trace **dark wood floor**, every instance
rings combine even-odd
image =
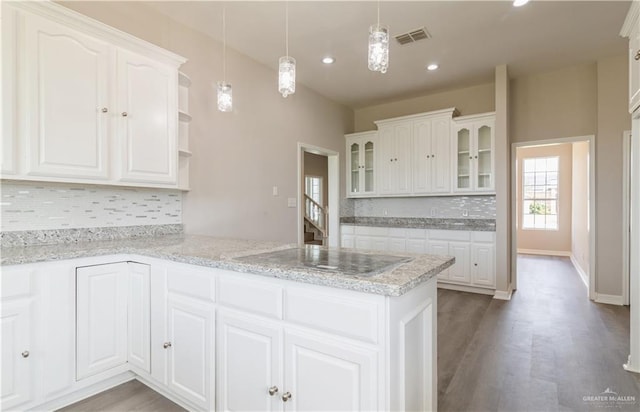
[[[640,410],[640,376],[626,372],[621,368],[628,354],[629,336],[629,308],[592,303],[586,296],[586,289],[568,258],[522,256],[518,258],[519,288],[510,301],[492,300],[493,297],[439,289],[438,294],[438,365],[439,411],[537,411]],[[63,409],[63,411],[184,411],[178,406],[135,380]],[[620,404],[584,401],[585,397],[598,395],[608,389],[622,396],[635,397],[635,403]]]
[[[636,411],[640,410],[640,376],[623,370],[622,365],[628,356],[629,334],[629,308],[594,303],[587,298],[586,289],[568,258],[559,258],[522,255],[518,259],[518,290],[514,293],[511,301],[500,301],[487,297],[443,290],[438,290],[439,411],[578,411],[610,409]],[[598,395],[608,389],[622,396],[634,396],[636,402],[618,403],[585,401],[585,397]]]

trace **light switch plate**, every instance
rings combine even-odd
[[[278,186],[273,186],[272,191],[273,196],[278,196]]]
[[[287,200],[287,204],[289,208],[293,208],[297,206],[297,203],[296,198],[288,198]]]

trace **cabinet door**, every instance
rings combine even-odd
[[[143,371],[150,373],[151,368],[150,347],[150,266],[144,264],[129,262],[128,267],[128,345],[127,344],[128,351],[127,358],[129,363]]]
[[[395,127],[395,143],[394,166],[396,170],[395,175],[395,181],[393,193],[398,194],[403,194],[410,193],[412,189],[412,159],[411,148],[412,126],[410,122],[406,124],[402,124]]]
[[[2,352],[1,358],[2,362],[1,400],[0,405],[4,411],[31,400],[33,396],[33,368],[34,354],[32,354],[30,331],[32,324],[31,314],[32,300],[27,298],[2,303],[2,309],[0,329],[1,334]]]
[[[436,255],[447,256],[449,255],[449,246],[448,242],[444,241],[428,241],[428,253]],[[447,268],[438,274],[438,279],[449,279],[450,268]]]
[[[77,376],[78,380],[100,373],[127,362],[127,287],[128,280],[126,263],[110,264],[78,268],[76,272],[77,284]]]
[[[362,154],[362,169],[360,173],[362,181],[361,186],[365,194],[371,194],[375,192],[375,152],[377,143],[369,139],[363,139],[361,145],[363,149]]]
[[[430,193],[432,190],[431,186],[432,178],[432,163],[431,159],[432,153],[432,126],[430,120],[422,120],[414,123],[413,130],[413,192],[419,194]]]
[[[471,246],[471,265],[472,283],[479,286],[484,286],[495,287],[495,271],[494,267],[495,251],[493,244],[486,244],[478,243]]]
[[[282,409],[282,403],[281,398],[283,386],[281,348],[282,344],[281,327],[263,320],[247,316],[236,312],[220,311],[217,320],[217,410],[224,411],[268,411]]]
[[[32,175],[100,179],[108,179],[108,145],[109,119],[113,111],[109,96],[109,59],[111,50],[108,44],[63,25],[31,15],[25,15],[24,45],[25,127],[25,135],[27,158],[26,172]]]
[[[636,57],[640,51],[640,27],[637,23],[636,25],[631,33],[629,40],[629,112],[633,113],[640,104],[640,61]]]
[[[341,243],[341,247],[346,248],[355,248],[355,240],[354,235],[342,235]]]
[[[358,249],[371,250],[373,247],[373,240],[374,240],[372,236],[360,235],[356,235],[355,238],[355,248]]]
[[[450,152],[451,145],[450,144],[451,139],[450,136],[451,122],[450,118],[437,118],[432,121],[431,145],[430,164],[431,169],[430,172],[431,177],[430,186],[430,191],[434,193],[441,193],[450,192],[450,183],[451,179],[450,172],[451,157]]]
[[[355,195],[360,194],[363,190],[361,183],[361,171],[364,166],[361,163],[362,148],[359,140],[350,140],[347,145],[348,159],[347,169],[349,174],[348,177],[348,185],[347,190],[349,195]]]
[[[378,160],[376,164],[378,169],[377,187],[379,194],[390,194],[394,192],[395,188],[395,183],[397,174],[394,162],[395,146],[395,132],[393,127],[389,126],[384,126],[379,129],[379,137],[378,146],[379,150],[376,156]]]
[[[210,410],[212,402],[214,383],[212,378],[214,374],[213,351],[214,310],[212,304],[203,302],[170,293],[167,304],[167,331],[169,340],[167,344],[168,358],[168,385],[169,389],[201,409]]]
[[[449,279],[453,281],[464,283],[470,283],[470,270],[469,266],[470,254],[470,244],[466,242],[449,242],[449,253],[447,254],[455,257],[455,264],[449,268]]]
[[[3,174],[13,174],[17,172],[15,159],[17,139],[15,126],[16,100],[16,95],[17,61],[16,56],[17,50],[16,37],[16,12],[8,7],[3,7],[2,11],[0,32],[1,38],[0,42],[1,46],[0,65],[1,68],[0,93],[2,104],[0,120],[0,130],[1,140],[0,149],[1,153],[0,160],[0,172]]]
[[[378,410],[377,395],[378,354],[374,350],[347,345],[340,341],[334,341],[291,328],[285,331],[285,384],[282,392],[292,394],[287,402],[286,409],[302,411],[335,411]]]
[[[120,49],[117,54],[118,94],[117,115],[119,123],[119,143],[122,148],[122,181],[172,184],[176,183],[177,145],[177,103],[178,97],[177,86],[177,70],[139,55]]]
[[[479,123],[474,126],[474,141],[475,151],[474,160],[475,164],[474,187],[476,191],[493,191],[495,186],[494,181],[494,121],[488,121]]]
[[[471,149],[472,129],[468,126],[459,126],[454,133],[454,139],[453,156],[455,164],[454,171],[454,191],[472,191],[472,163],[473,157]]]

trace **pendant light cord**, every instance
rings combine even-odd
[[[285,2],[285,33],[286,53],[287,58],[289,55],[288,34],[289,29],[288,24],[288,2],[289,1]]]
[[[226,9],[223,5],[223,80],[226,84]]]

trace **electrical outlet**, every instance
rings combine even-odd
[[[278,196],[278,186],[273,186],[272,191],[273,196]]]
[[[467,217],[468,215],[468,211],[467,209],[463,209],[462,211],[462,215],[463,217]]]
[[[388,215],[388,211],[389,210],[385,209],[383,211],[384,216],[387,216]]]
[[[437,208],[433,207],[432,209],[431,207],[431,217],[435,217],[437,213]]]
[[[293,208],[297,207],[297,203],[296,198],[288,198],[287,200],[287,204],[289,208]]]

